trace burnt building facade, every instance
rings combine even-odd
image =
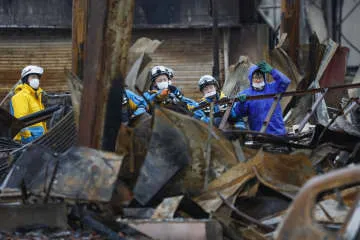
[[[65,91],[68,89],[64,74],[64,69],[71,69],[71,50],[72,0],[59,1],[51,0],[3,0],[0,5],[0,62],[0,95],[3,96],[19,78],[21,69],[26,65],[35,64],[42,66],[45,70],[42,86],[49,92]],[[198,79],[205,74],[212,74],[213,63],[212,8],[211,1],[207,0],[196,1],[192,0],[136,0],[133,36],[133,41],[141,37],[146,37],[163,41],[163,43],[152,56],[154,65],[165,65],[174,69],[177,79],[176,83],[184,92],[187,96],[198,99],[200,95],[197,86]],[[220,2],[218,7],[220,80],[224,80],[226,68],[237,61],[240,55],[247,55],[255,62],[263,57],[268,48],[268,27],[264,24],[260,24],[261,20],[257,13],[255,1],[249,0],[242,1],[234,0],[225,0]]]

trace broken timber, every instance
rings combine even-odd
[[[118,130],[120,126],[121,115],[115,113],[121,112],[121,95],[122,89],[126,68],[126,61],[131,37],[131,33],[133,20],[134,0],[117,0],[103,1],[89,0],[87,12],[87,30],[85,42],[84,73],[84,86],[81,103],[79,125],[79,144],[83,146],[92,147],[97,149],[101,148],[109,150],[115,147],[115,143]],[[108,111],[109,107],[120,109],[112,114]],[[86,39],[91,39],[91,41],[86,41]]]

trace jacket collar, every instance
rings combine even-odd
[[[29,93],[30,94],[34,96],[38,96],[39,94],[43,92],[43,91],[40,87],[36,90],[32,88],[32,87],[27,84],[22,84],[21,89],[23,89]]]

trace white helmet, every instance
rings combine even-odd
[[[198,86],[201,92],[206,86],[211,85],[215,85],[216,88],[219,89],[219,85],[218,82],[213,76],[209,75],[203,75],[198,82]]]
[[[27,66],[22,70],[21,75],[21,79],[22,79],[27,76],[31,74],[37,74],[41,76],[43,73],[44,72],[43,68],[42,68],[38,66],[32,65],[28,65],[30,66]]]
[[[151,70],[151,79],[153,83],[157,77],[161,75],[166,75],[168,78],[169,80],[169,72],[168,72],[166,67],[162,66],[154,66]]]

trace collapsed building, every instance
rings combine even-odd
[[[346,49],[332,40],[321,42],[316,34],[312,35],[309,47],[308,62],[304,74],[288,53],[291,37],[283,36],[266,59],[292,79],[292,84],[282,96],[259,96],[281,102],[289,134],[283,138],[266,134],[266,120],[261,132],[237,131],[227,128],[216,129],[185,114],[157,106],[152,109],[152,115],[139,118],[129,127],[120,126],[121,116],[110,113],[109,109],[121,109],[120,97],[125,84],[142,95],[148,85],[148,68],[153,62],[151,56],[162,46],[160,41],[142,38],[127,49],[112,49],[120,38],[130,46],[129,29],[133,26],[127,14],[134,6],[132,1],[113,1],[113,5],[103,2],[90,1],[92,7],[87,9],[87,24],[93,24],[84,35],[88,37],[106,33],[88,43],[85,55],[79,46],[85,38],[76,38],[75,45],[79,54],[74,61],[81,63],[71,72],[64,72],[69,86],[69,94],[48,94],[48,109],[18,120],[2,108],[0,114],[0,170],[1,190],[0,195],[1,219],[8,219],[0,224],[2,237],[11,237],[139,239],[359,239],[359,195],[360,119],[358,75],[345,83]],[[237,62],[228,69],[222,89],[229,97],[227,104],[234,104],[235,95],[248,84],[247,73],[254,59],[242,55]],[[11,140],[19,130],[36,122],[48,120],[51,131],[31,143],[23,145]],[[120,23],[118,31],[111,31],[113,22]],[[97,98],[106,100],[95,103],[90,101]],[[83,22],[75,18],[79,28]],[[109,10],[121,6],[118,12]],[[78,11],[85,10],[79,4]],[[128,62],[117,61],[126,58]],[[267,119],[272,118],[270,110]]]

